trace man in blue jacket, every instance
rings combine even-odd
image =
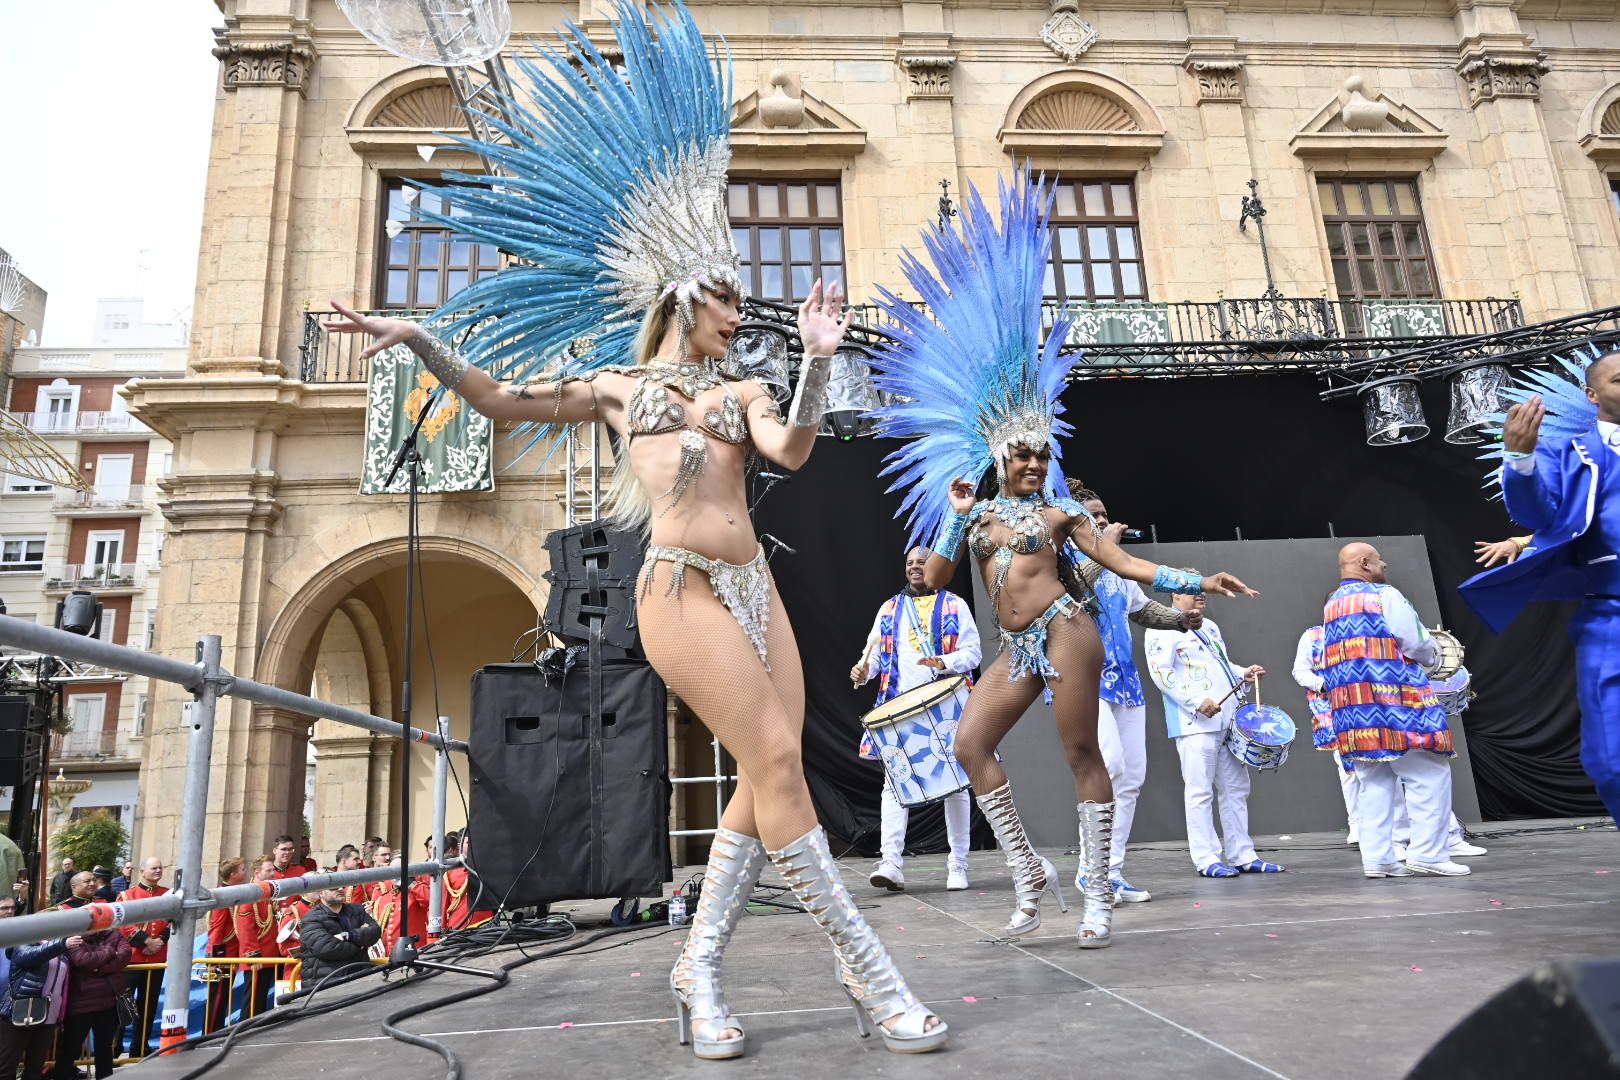
[[[1535,531],[1530,543],[1516,561],[1476,576],[1461,587],[1462,596],[1492,629],[1499,632],[1532,600],[1583,600],[1569,631],[1576,647],[1578,695],[1582,713],[1582,763],[1611,814],[1620,818],[1620,351],[1608,351],[1594,360],[1585,372],[1585,397],[1598,408],[1594,426],[1560,445],[1541,442],[1539,436],[1546,409],[1539,394],[1509,408],[1503,431],[1504,458],[1502,486],[1508,514],[1518,523]]]

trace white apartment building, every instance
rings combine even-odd
[[[94,338],[107,344],[77,349],[22,347],[15,352],[6,409],[45,438],[95,486],[91,493],[59,488],[7,473],[0,482],[0,594],[10,615],[53,625],[57,603],[77,588],[93,592],[104,607],[100,637],[121,644],[149,647],[163,540],[163,519],[157,505],[158,479],[169,472],[171,444],[129,415],[119,389],[132,379],[182,377],[186,362],[183,332],[140,323],[139,302],[105,301],[99,304]],[[52,737],[48,772],[91,781],[91,787],[73,801],[73,816],[103,808],[132,827],[147,708],[147,679],[87,670],[66,688],[65,704],[72,730]],[[9,798],[0,796],[0,809],[9,809]],[[167,339],[168,347],[144,344]]]

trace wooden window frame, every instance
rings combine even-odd
[[[1340,301],[1387,300],[1440,300],[1442,296],[1433,247],[1427,233],[1418,178],[1410,176],[1320,176],[1316,177],[1324,231],[1328,244],[1329,273]],[[1391,212],[1387,214],[1371,212],[1374,186],[1386,186]],[[1400,212],[1396,184],[1410,185],[1416,211],[1410,214]],[[1355,186],[1367,213],[1353,214],[1346,209],[1345,188]],[[1389,255],[1379,249],[1379,226],[1393,227],[1395,254]],[[1354,243],[1356,229],[1368,229],[1369,254],[1356,254]],[[1378,281],[1378,290],[1367,289],[1362,276],[1362,265],[1372,265]],[[1413,265],[1421,264],[1428,279],[1428,289],[1414,288]],[[1406,241],[1409,226],[1423,245],[1421,254],[1410,255]],[[1351,288],[1347,293],[1333,263],[1343,260]],[[1334,255],[1332,244],[1336,230],[1342,241],[1342,260]],[[1406,287],[1394,287],[1391,268],[1397,267]],[[1324,188],[1332,188],[1334,199],[1331,207],[1326,201]]]
[[[1134,173],[1120,176],[1084,177],[1058,180],[1061,200],[1063,190],[1073,190],[1074,214],[1061,213],[1056,202],[1051,216],[1052,248],[1045,299],[1056,302],[1148,302],[1149,293],[1141,231],[1140,205]],[[1096,215],[1085,212],[1085,190],[1095,186],[1101,190],[1104,214]],[[1106,258],[1094,257],[1087,229],[1103,228],[1108,250]],[[1109,266],[1114,289],[1110,292],[1100,292],[1096,287],[1096,269],[1100,265]],[[1127,258],[1121,254],[1118,231],[1121,227],[1130,229],[1135,255]],[[1116,189],[1119,185],[1128,188],[1131,205],[1131,213],[1118,213]],[[1078,229],[1078,256],[1070,256],[1064,247],[1066,230]],[[1134,266],[1139,288],[1127,292],[1122,267]],[[1080,270],[1083,288],[1076,290],[1069,279],[1076,269]]]
[[[847,232],[843,212],[842,180],[837,175],[792,177],[740,175],[731,177],[727,194],[730,223],[742,257],[743,282],[750,296],[796,306],[805,297],[795,289],[794,271],[803,266],[809,277],[801,279],[806,291],[818,277],[826,284],[837,281],[847,289]],[[808,187],[810,217],[796,217],[787,213],[789,187]],[[794,258],[791,229],[809,229],[809,259]],[[838,260],[834,262],[823,257],[823,229],[838,230]],[[774,230],[779,238],[779,258],[767,260],[762,257],[762,237]],[[770,217],[760,211],[760,193],[766,188],[773,188],[779,213]],[[766,288],[766,271],[770,266],[780,269],[782,289],[778,293]],[[836,215],[821,214],[822,189],[831,187]],[[731,213],[737,189],[746,189],[747,206],[744,214]]]
[[[381,181],[376,237],[376,255],[373,288],[373,307],[380,310],[429,311],[438,307],[462,288],[501,269],[502,259],[494,244],[468,239],[460,241],[470,245],[467,282],[453,291],[448,286],[449,274],[462,269],[449,266],[454,230],[417,219],[420,198],[410,206],[410,217],[402,223],[400,237],[408,237],[406,262],[394,263],[392,249],[396,239],[388,235],[387,227],[393,202],[393,192],[406,188],[414,177],[384,175]],[[436,233],[440,238],[437,264],[430,266],[418,262],[421,245],[420,236]],[[430,270],[436,274],[438,297],[431,303],[420,303],[417,289],[420,273]],[[406,275],[406,303],[390,303],[389,283],[390,273],[402,270]],[[484,248],[494,252],[493,265],[485,265]],[[454,186],[433,181],[443,187]]]

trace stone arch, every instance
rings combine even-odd
[[[1166,133],[1163,121],[1150,102],[1127,83],[1096,71],[1066,70],[1049,73],[1026,85],[1011,101],[997,138],[1008,152],[1018,158],[1065,159],[1080,157],[1129,164],[1150,158],[1162,145]]]
[[[379,79],[358,98],[345,124],[349,130],[383,128],[405,128],[429,131],[451,129],[466,130],[467,124],[443,69],[429,65],[420,65],[396,72]]]
[[[400,507],[391,504],[359,516],[338,521],[316,534],[270,576],[270,597],[285,597],[266,633],[254,676],[258,681],[306,693],[312,676],[313,654],[329,615],[353,590],[375,576],[405,563],[406,539],[400,532]],[[464,558],[508,580],[539,609],[544,603],[537,579],[505,553],[522,549],[516,527],[491,514],[464,508],[461,536],[422,536],[419,546],[425,561]]]

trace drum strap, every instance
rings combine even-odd
[[[1229,682],[1230,687],[1234,689],[1239,685],[1239,680],[1233,677],[1231,670],[1232,665],[1217,642],[1211,638],[1207,638],[1198,630],[1192,630],[1191,632],[1220,663],[1222,670]]]
[[[934,603],[930,629],[925,631],[915,604],[915,598],[909,594],[901,594],[901,598],[908,622],[920,646],[926,642],[927,651],[922,655],[929,656],[938,656],[943,647],[940,631],[945,603],[945,594],[943,590],[935,594],[936,598]]]

